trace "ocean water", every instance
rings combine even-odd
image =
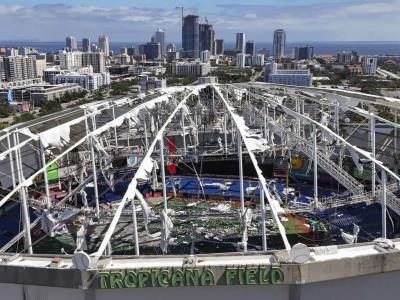
[[[297,46],[301,46],[310,45],[314,47],[314,53],[319,55],[326,54],[335,54],[338,52],[345,50],[355,50],[361,54],[370,55],[400,55],[400,41],[376,42],[333,42],[309,42],[306,41],[302,42],[287,42],[287,53],[290,54],[292,49]],[[65,42],[57,42],[21,41],[0,41],[0,47],[11,47],[30,46],[42,52],[57,52],[65,47]],[[117,53],[121,47],[127,47],[132,46],[136,47],[144,42],[110,42],[110,49]],[[266,48],[268,49],[272,49],[272,43],[256,42],[256,49]],[[234,48],[234,42],[225,42],[225,48]],[[180,43],[175,43],[178,48],[181,46]]]

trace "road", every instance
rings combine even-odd
[[[389,71],[379,68],[377,68],[377,72],[379,75],[383,75],[383,76],[392,78],[393,79],[400,79],[400,76],[397,75]]]

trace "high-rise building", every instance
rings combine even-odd
[[[82,51],[85,52],[91,52],[91,42],[90,38],[84,38],[82,41]]]
[[[363,67],[363,73],[367,75],[375,75],[377,70],[377,56],[364,56],[366,57],[362,57]]]
[[[154,38],[154,42],[159,43],[160,45],[161,56],[164,57],[166,54],[165,34],[165,30],[163,29],[158,28],[156,32],[155,33]]]
[[[100,73],[105,71],[105,54],[101,52],[64,52],[59,53],[60,64],[60,68],[65,69],[71,69],[83,67],[92,66],[94,73]]]
[[[245,54],[251,55],[252,57],[255,56],[255,42],[253,41],[247,41],[246,44],[245,51],[246,49]]]
[[[144,45],[144,54],[146,55],[146,59],[149,60],[161,59],[161,47],[159,43],[155,42],[149,42]]]
[[[304,47],[295,47],[294,50],[294,59],[297,60],[306,60],[311,61],[313,58],[313,54],[314,54],[312,46],[307,45]]]
[[[215,42],[215,51],[216,55],[220,55],[224,54],[224,40],[222,39],[216,39]]]
[[[103,35],[99,37],[99,46],[101,50],[104,54],[106,57],[110,56],[109,40],[108,36]]]
[[[191,58],[199,58],[199,17],[194,15],[189,15],[184,17],[183,21],[182,34],[182,40],[183,56]]]
[[[77,50],[77,42],[75,38],[76,37],[70,36],[66,38],[66,47],[69,51],[73,51]]]
[[[17,55],[18,56],[5,56],[1,58],[0,65],[0,81],[6,81],[10,82],[30,79],[34,79],[38,77],[37,73],[36,58],[34,55],[25,56],[21,56]]]
[[[359,56],[357,52],[355,51],[343,51],[339,53],[337,53],[337,62],[340,64],[346,65],[347,64],[352,64],[359,63]]]
[[[236,33],[236,49],[241,52],[244,53],[245,53],[245,33]]]
[[[236,67],[239,68],[243,68],[245,67],[245,63],[246,55],[243,53],[238,53],[236,56]]]
[[[129,56],[133,56],[136,55],[136,48],[133,46],[127,48],[127,53]]]
[[[91,46],[91,51],[93,52],[97,52],[98,50],[98,46],[97,45],[93,43]]]
[[[253,61],[252,61],[254,66],[264,66],[264,62],[265,58],[264,59],[264,54],[258,54],[254,56],[253,57]]]
[[[278,29],[274,31],[273,42],[273,56],[278,60],[283,57],[285,56],[286,40],[286,32],[282,29]]]
[[[215,44],[214,46],[215,33],[213,27],[213,25],[205,24],[200,24],[199,27],[199,43],[200,51],[203,51],[208,50],[211,55],[215,55]]]

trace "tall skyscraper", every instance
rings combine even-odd
[[[237,50],[243,52],[241,53],[245,53],[245,33],[236,33],[236,48]]]
[[[184,52],[182,56],[192,58],[199,58],[199,17],[194,15],[189,15],[184,17],[183,21],[182,32],[182,45]]]
[[[215,33],[212,25],[206,24],[200,24],[199,27],[199,43],[200,51],[203,51],[208,50],[211,55],[215,55],[215,44],[214,46]]]
[[[101,50],[105,55],[106,57],[110,55],[109,42],[109,37],[104,35],[99,37],[99,46]]]
[[[255,42],[253,41],[247,41],[246,44],[245,51],[246,49],[245,53],[252,56],[252,57],[255,56]]]
[[[161,55],[161,47],[159,43],[155,42],[150,42],[144,45],[144,53],[146,56],[146,58],[147,60],[160,59]]]
[[[216,55],[222,55],[224,52],[224,40],[222,39],[216,39],[215,42]]]
[[[158,28],[156,32],[155,33],[154,38],[154,42],[159,43],[160,45],[161,56],[163,56],[163,58],[166,54],[165,34],[165,30],[163,29]]]
[[[77,50],[77,42],[75,38],[76,37],[70,36],[66,38],[66,48],[67,46],[68,50],[73,51]]]
[[[85,52],[91,52],[91,42],[90,38],[84,38],[82,41],[82,51]]]
[[[279,59],[285,56],[286,38],[286,32],[282,29],[278,29],[274,31],[273,42],[273,56],[277,59]]]

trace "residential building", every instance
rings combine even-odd
[[[157,77],[150,77],[147,75],[140,75],[139,78],[139,84],[141,88],[141,91],[147,91],[151,90],[158,89],[166,88],[166,80],[164,79],[157,79]]]
[[[263,54],[258,54],[254,56],[253,57],[253,65],[256,66],[264,66],[265,64],[265,58]]]
[[[224,53],[224,40],[222,39],[216,39],[215,42],[215,54],[218,55],[223,55]]]
[[[78,49],[77,44],[76,38],[72,36],[70,36],[66,38],[66,47],[68,51],[76,51]]]
[[[111,84],[110,75],[108,72],[88,74],[82,74],[75,72],[71,72],[71,73],[55,75],[53,78],[55,84],[74,83],[78,83],[82,87],[87,90],[91,92],[98,90],[102,86]]]
[[[105,53],[101,52],[82,52],[78,51],[72,52],[66,52],[64,51],[59,53],[60,65],[61,69],[72,69],[81,67],[92,66],[95,73],[100,73],[105,71]]]
[[[337,53],[337,60],[336,58],[337,63],[344,65],[351,64],[355,64],[359,63],[359,56],[357,52],[355,51],[343,51],[339,53]]]
[[[378,59],[377,56],[366,56],[362,58],[363,68],[363,73],[367,75],[375,75],[377,70],[377,63]]]
[[[275,59],[279,60],[283,57],[285,56],[286,42],[286,32],[282,29],[278,29],[274,31],[273,42],[273,53],[272,53],[275,58]]]
[[[167,54],[169,52],[177,52],[177,49],[175,44],[171,43],[167,45],[166,50]]]
[[[246,44],[245,50],[245,54],[251,55],[251,57],[255,56],[255,42],[253,41],[247,41]]]
[[[312,74],[309,69],[296,69],[292,70],[282,69],[278,69],[278,64],[274,62],[270,62],[265,65],[265,72],[264,78],[265,82],[277,84],[291,85],[300,86],[312,86]]]
[[[244,68],[245,66],[245,59],[246,55],[243,53],[238,53],[236,56],[236,67],[239,68]]]
[[[165,30],[163,29],[158,28],[155,33],[154,37],[154,41],[155,43],[159,43],[160,47],[160,55],[161,57],[165,57],[166,53],[165,34]]]
[[[351,73],[349,74],[355,75],[359,75],[363,74],[363,66],[360,64],[353,64],[349,65],[345,65],[345,68]]]
[[[146,55],[146,59],[149,60],[157,60],[161,58],[161,48],[160,43],[156,42],[149,42],[144,45],[144,54]]]
[[[210,51],[208,50],[203,50],[205,51],[201,51],[200,54],[200,59],[202,63],[209,63],[210,61]]]
[[[82,51],[85,52],[91,52],[91,42],[90,38],[84,38],[82,41]]]
[[[129,56],[133,56],[136,55],[136,48],[132,46],[132,47],[127,48],[127,53]]]
[[[313,59],[314,51],[313,47],[308,45],[304,46],[306,47],[295,47],[294,50],[294,59],[299,61],[300,60],[305,60],[310,61]]]
[[[191,62],[173,62],[167,66],[167,72],[172,75],[177,76],[194,76],[203,77],[209,75],[211,68],[209,63]]]
[[[4,56],[0,58],[0,81],[7,82],[11,82],[24,80],[37,78],[38,77],[36,61],[36,56],[32,55],[26,56],[22,56],[19,55],[15,56]]]
[[[182,34],[182,39],[183,57],[194,58],[199,58],[199,17],[195,15],[189,15],[184,17],[183,21]]]
[[[236,49],[242,53],[245,53],[245,33],[236,33]]]
[[[200,24],[199,27],[199,45],[200,51],[203,51],[208,50],[211,55],[215,55],[215,47],[214,43],[215,37],[215,33],[213,27],[213,25],[205,24]]]
[[[99,37],[99,47],[102,52],[103,52],[106,57],[110,56],[109,40],[108,36],[104,35],[103,35]]]

